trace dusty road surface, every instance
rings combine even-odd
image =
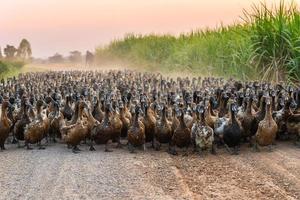
[[[116,149],[110,153],[104,152],[103,146],[96,146],[97,152],[89,152],[87,145],[81,145],[82,153],[74,154],[62,144],[51,144],[44,150],[31,150],[19,149],[12,145],[8,145],[6,151],[0,152],[0,199],[28,199],[32,200],[51,199],[55,200],[62,199],[196,199],[300,199],[300,149],[287,142],[278,144],[272,153],[267,150],[254,154],[248,147],[243,146],[239,156],[230,156],[224,149],[218,150],[218,155],[214,156],[207,153],[201,156],[190,152],[188,156],[183,156],[181,151],[178,156],[170,156],[165,149],[158,152],[148,148],[146,152],[140,150],[131,155],[126,148]]]

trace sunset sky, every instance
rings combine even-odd
[[[216,27],[221,21],[225,24],[229,24],[238,20],[243,8],[249,8],[253,2],[259,2],[259,0],[169,0],[5,0],[0,2],[0,46],[2,50],[6,44],[12,44],[16,46],[22,38],[27,38],[31,43],[34,57],[47,57],[57,52],[67,55],[70,50],[79,50],[83,52],[87,50],[94,50],[97,46],[107,44],[112,40],[116,38],[120,38],[126,33],[169,33],[176,34],[194,29],[206,27]],[[268,2],[279,2],[276,0],[265,0]],[[300,0],[296,0],[299,4]]]

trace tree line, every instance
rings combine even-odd
[[[3,50],[3,55],[2,53],[1,46],[0,49],[0,59],[2,59],[4,58],[8,60],[23,60],[23,61],[31,59],[32,53],[31,45],[27,39],[22,39],[17,49],[15,46],[7,44],[5,48]]]
[[[92,52],[88,51],[87,50],[85,55],[80,52],[81,51],[73,50],[75,51],[70,51],[70,55],[68,57],[64,57],[64,56],[58,53],[56,53],[52,56],[48,57],[48,62],[51,63],[61,63],[65,62],[80,63],[84,62],[87,64],[92,64],[94,61],[94,55]]]

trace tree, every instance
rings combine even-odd
[[[87,51],[86,54],[86,65],[91,65],[94,61],[94,55],[89,51]]]
[[[64,61],[64,59],[62,55],[57,53],[56,54],[48,58],[49,62],[54,63],[59,63]]]
[[[22,39],[19,45],[17,52],[17,57],[21,58],[21,59],[25,60],[30,58],[32,54],[31,46],[29,42],[27,41],[29,40],[23,39]]]
[[[3,56],[2,55],[1,46],[0,49],[0,60]]]
[[[71,51],[70,53],[69,60],[72,62],[81,62],[82,60],[82,55],[80,51],[74,50],[76,51]]]
[[[12,59],[14,58],[17,51],[17,50],[14,46],[10,45],[6,45],[6,48],[4,48],[4,53],[7,59]]]

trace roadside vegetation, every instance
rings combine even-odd
[[[26,39],[22,39],[18,47],[19,48],[17,48],[12,45],[6,45],[6,46],[3,50],[3,55],[1,49],[0,47],[0,78],[6,78],[15,75],[19,72],[26,62],[30,61],[31,59],[32,52],[30,43]]]
[[[127,62],[137,66],[146,66],[147,70],[174,71],[187,71],[192,73],[219,76],[232,77],[244,80],[260,79],[261,80],[298,82],[300,75],[300,11],[297,3],[285,4],[283,0],[279,5],[269,7],[265,4],[253,5],[252,9],[248,11],[244,10],[243,23],[228,26],[224,26],[214,29],[199,30],[177,36],[167,35],[142,35],[128,34],[122,39],[116,40],[104,47],[100,47],[96,49],[96,61],[100,62],[108,60],[116,60],[122,62]]]
[[[10,77],[18,74],[18,73],[22,68],[24,66],[24,62],[20,61],[12,61],[0,60],[0,79]]]

